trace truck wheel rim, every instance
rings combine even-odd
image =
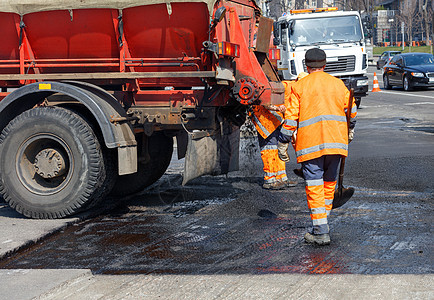
[[[48,133],[33,135],[22,143],[18,150],[15,163],[17,176],[24,187],[33,194],[48,196],[57,193],[65,188],[71,179],[73,171],[73,158],[71,150],[63,140],[56,136]]]

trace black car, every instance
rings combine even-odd
[[[384,66],[383,78],[384,88],[389,90],[393,86],[402,86],[406,91],[410,90],[414,87],[434,87],[434,57],[432,54],[424,53],[407,53],[403,54],[395,55],[389,63]]]
[[[389,62],[392,58],[394,55],[402,53],[399,51],[386,51],[382,53],[376,64],[378,70],[380,69]]]

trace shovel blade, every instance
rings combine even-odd
[[[335,209],[340,207],[344,205],[353,195],[355,191],[355,189],[351,187],[347,188],[343,188],[340,190],[335,191],[332,209]]]

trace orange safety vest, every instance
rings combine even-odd
[[[261,105],[253,105],[253,110],[250,114],[251,119],[258,133],[265,139],[279,127],[284,121],[283,116],[280,112],[275,111],[271,111]]]
[[[253,106],[253,113],[250,114],[252,120],[258,132],[265,139],[281,125],[284,121],[283,114],[279,112],[269,110],[262,106]],[[290,97],[290,90],[291,92],[290,86],[296,81],[281,81],[284,85],[285,89],[285,105],[287,108],[289,103]]]
[[[349,102],[349,92],[342,80],[336,78],[324,72],[315,72],[293,84],[291,88],[291,99],[285,114],[285,122],[282,126],[281,132],[287,135],[291,135],[297,128],[296,149],[297,162],[299,163],[326,155],[337,154],[347,156],[348,152],[348,136],[346,116],[345,113],[348,108]],[[357,108],[353,100],[353,106],[351,110],[351,118],[354,119],[357,114]]]

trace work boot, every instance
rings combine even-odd
[[[286,180],[282,181],[286,186],[287,187],[294,187],[299,183],[296,181],[289,180]]]
[[[321,246],[324,245],[329,245],[331,241],[330,238],[329,234],[319,234],[317,235],[307,232],[304,237],[306,243],[314,244],[312,243],[314,243]]]
[[[280,190],[286,188],[286,184],[284,182],[280,181],[276,181],[272,183],[264,183],[262,186],[262,188],[270,190]]]

